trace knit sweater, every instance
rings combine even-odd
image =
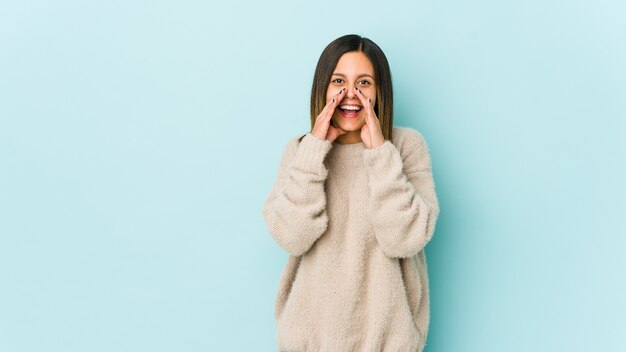
[[[421,352],[425,346],[430,317],[429,302],[428,273],[424,248],[432,238],[439,210],[428,148],[422,134],[413,128],[393,126],[393,139],[369,150],[363,143],[343,144],[320,139],[310,133],[292,137],[284,149],[278,172],[278,177],[265,201],[262,212],[270,234],[280,247],[290,254],[281,276],[275,298],[276,340],[280,352]]]

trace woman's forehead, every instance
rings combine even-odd
[[[373,76],[374,72],[373,66],[368,57],[362,52],[349,52],[342,55],[338,62],[336,66],[333,74],[346,76],[349,75],[369,75]]]

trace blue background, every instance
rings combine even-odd
[[[309,93],[315,65],[324,46],[343,34],[356,33],[376,41],[388,55],[394,80],[397,124],[421,130],[429,145],[441,211],[435,236],[427,248],[431,288],[431,322],[426,351],[625,351],[624,331],[626,310],[623,248],[626,243],[624,173],[626,97],[625,3],[621,1],[411,1],[296,2],[112,1],[2,1],[0,16],[0,351],[271,351],[275,349],[273,306],[278,280],[287,256],[269,236],[261,215],[262,204],[275,179],[280,156],[288,138],[309,129]]]

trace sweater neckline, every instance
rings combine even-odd
[[[362,156],[363,152],[366,148],[364,144],[361,142],[347,144],[343,144],[333,141],[331,150],[332,154],[336,157],[343,158],[349,158]]]

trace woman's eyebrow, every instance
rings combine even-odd
[[[357,76],[358,77],[366,76],[369,77],[374,80],[374,77],[369,74],[365,73],[362,73]],[[347,76],[342,73],[333,73],[333,75],[345,77]]]

